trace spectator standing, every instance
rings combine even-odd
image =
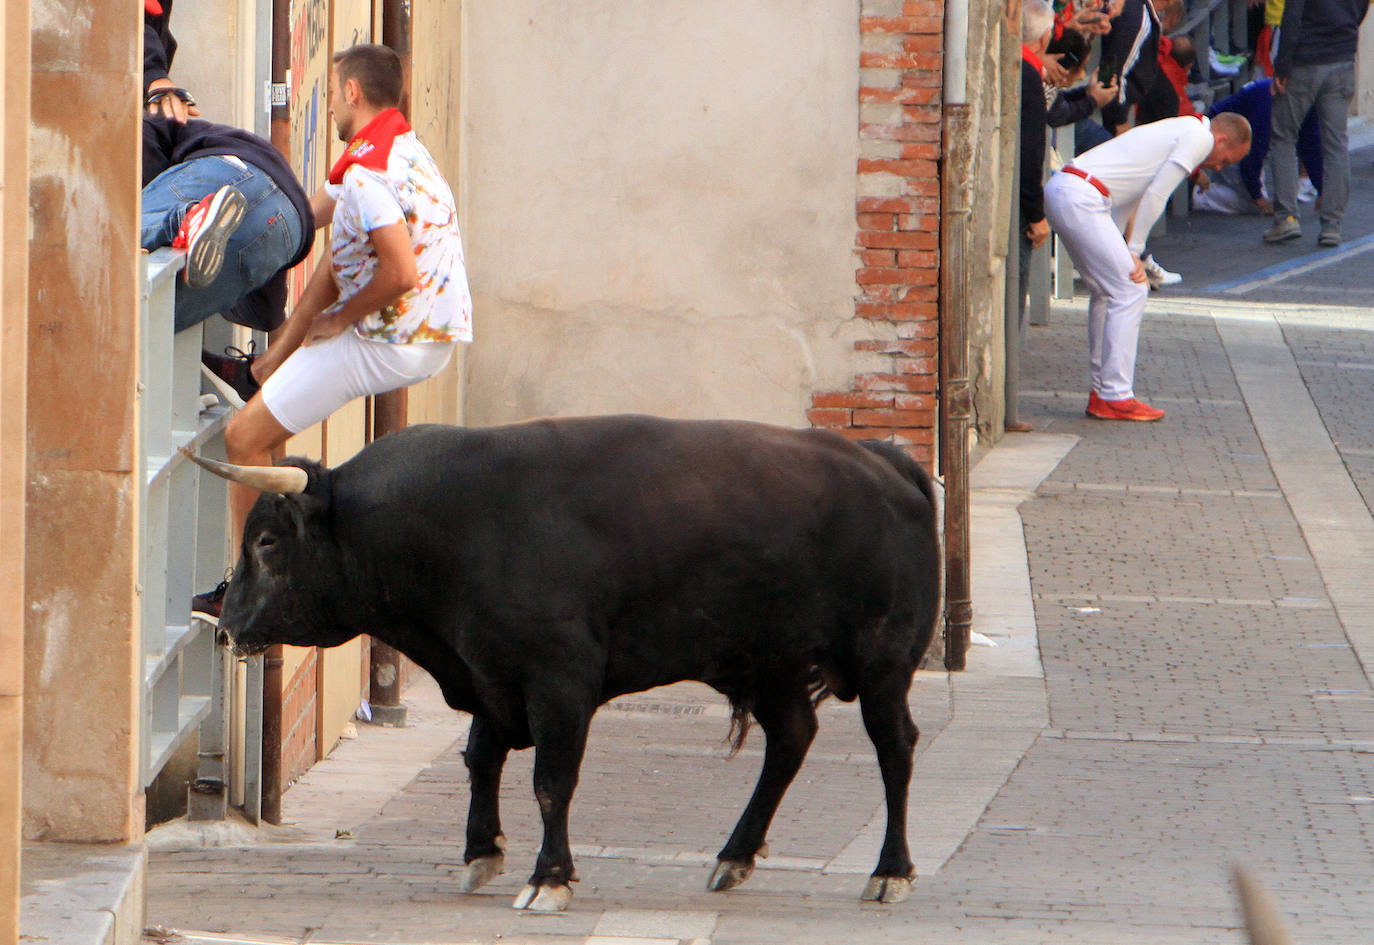
[[[1359,28],[1369,8],[1369,0],[1286,0],[1274,64],[1272,150],[1275,222],[1263,235],[1265,242],[1276,243],[1299,238],[1297,140],[1303,120],[1314,106],[1317,111],[1322,143],[1323,181],[1318,244],[1327,248],[1341,243],[1341,224],[1350,189],[1347,118],[1355,87],[1355,58]]]
[[[1102,110],[1103,122],[1109,132],[1120,134],[1131,126],[1131,107],[1136,107],[1135,124],[1141,124],[1177,116],[1179,107],[1178,96],[1159,66],[1159,48],[1162,31],[1152,0],[1125,0],[1121,13],[1112,21],[1111,29],[1102,40],[1101,55],[1103,60],[1115,65],[1121,81],[1117,99]]]
[[[471,340],[471,306],[454,198],[436,164],[398,109],[404,81],[397,53],[384,46],[359,45],[334,55],[330,78],[329,106],[340,140],[350,142],[312,202],[319,224],[333,222],[332,242],[279,336],[260,359],[263,386],[228,423],[225,450],[232,464],[266,466],[291,435],[325,419],[350,400],[408,386],[438,373],[449,360],[457,342]],[[258,493],[235,482],[230,498],[234,534],[239,536]],[[195,612],[217,618],[223,586],[192,601]]]
[[[1026,299],[1029,283],[1032,251],[1048,239],[1049,227],[1044,214],[1043,179],[1047,121],[1046,94],[1043,79],[1044,68],[1042,61],[1055,27],[1055,13],[1047,0],[1024,0],[1022,8],[1022,54],[1019,177],[1019,213],[1018,240],[1019,278],[1016,340],[1019,344],[1027,329],[1027,308]],[[1030,424],[1008,421],[1005,428],[1011,432],[1030,432]]]
[[[1139,329],[1149,288],[1141,257],[1147,235],[1174,189],[1199,166],[1218,170],[1242,158],[1250,146],[1250,127],[1240,115],[1226,114],[1213,119],[1177,117],[1138,126],[1083,154],[1050,178],[1045,188],[1046,216],[1068,250],[1090,291],[1089,317],[1090,393],[1086,414],[1103,420],[1152,421],[1161,419],[1165,413],[1134,398],[1134,375]]]

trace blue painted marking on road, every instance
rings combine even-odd
[[[1233,294],[1242,294],[1252,288],[1296,274],[1301,270],[1311,270],[1335,263],[1374,247],[1374,233],[1337,247],[1324,249],[1274,265],[1232,280],[1206,286],[1203,291]]]

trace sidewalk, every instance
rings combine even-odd
[[[703,891],[712,862],[754,784],[761,741],[725,760],[726,706],[706,688],[687,684],[621,699],[598,714],[571,819],[581,881],[566,915],[529,915],[509,908],[530,869],[539,836],[527,751],[511,755],[502,793],[509,871],[474,896],[457,893],[468,789],[459,751],[467,725],[427,685],[410,691],[412,729],[364,728],[285,795],[287,827],[258,831],[235,847],[150,850],[148,919],[198,942],[594,945],[818,945],[822,943],[1243,943],[1229,869],[1242,860],[1271,886],[1299,943],[1369,941],[1374,915],[1374,692],[1363,669],[1374,657],[1374,598],[1365,575],[1374,556],[1374,525],[1364,495],[1374,496],[1374,336],[1360,312],[1291,307],[1276,315],[1251,305],[1155,295],[1143,329],[1139,394],[1170,411],[1161,424],[1108,424],[1086,419],[1083,304],[1056,305],[1052,325],[1031,329],[1021,413],[1040,432],[1005,438],[973,471],[975,629],[999,644],[972,650],[967,673],[920,672],[911,702],[920,729],[910,833],[920,878],[909,901],[889,908],[856,901],[876,853],[881,789],[855,706],[826,702],[816,743],[770,834],[772,854],[744,887],[721,895]]]

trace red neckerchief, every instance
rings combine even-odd
[[[1044,73],[1044,65],[1040,58],[1027,45],[1023,44],[1021,48],[1022,57],[1023,61],[1032,65],[1043,78]]]
[[[396,137],[412,130],[411,126],[397,108],[391,107],[381,112],[352,138],[343,154],[331,169],[328,180],[333,185],[341,184],[347,168],[355,164],[376,170],[384,170],[387,165],[390,151]]]
[[[160,16],[164,13],[163,8],[159,0],[144,0],[145,13],[154,16]]]

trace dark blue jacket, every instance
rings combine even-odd
[[[1247,155],[1239,163],[1238,168],[1247,190],[1252,198],[1257,199],[1262,195],[1262,168],[1270,146],[1272,105],[1271,79],[1265,78],[1247,84],[1234,94],[1215,103],[1208,112],[1209,118],[1226,111],[1240,114],[1249,121],[1252,132],[1251,146]],[[1321,192],[1323,169],[1318,118],[1315,106],[1307,114],[1299,131],[1297,151],[1314,186]]]
[[[1279,39],[1279,49],[1274,61],[1274,75],[1283,79],[1289,75],[1293,66],[1353,62],[1355,58],[1359,28],[1369,8],[1369,0],[1286,0]]]

